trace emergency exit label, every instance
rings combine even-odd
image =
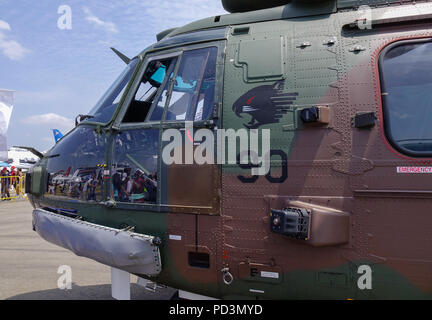
[[[410,166],[406,167],[397,167],[397,173],[432,173],[432,167],[419,167]]]

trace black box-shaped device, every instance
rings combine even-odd
[[[309,237],[309,232],[310,214],[307,209],[301,208],[288,207],[281,210],[271,210],[270,219],[270,227],[271,231],[277,233],[285,235],[293,238],[305,240]]]

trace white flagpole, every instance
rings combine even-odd
[[[11,116],[13,110],[14,98],[14,91],[8,90],[0,89],[0,161],[7,161],[8,159],[7,136],[7,132]]]

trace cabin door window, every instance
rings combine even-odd
[[[379,60],[381,83],[381,88],[383,107],[384,125],[386,136],[393,147],[402,153],[416,157],[432,157],[432,66],[431,62],[432,40],[409,40],[396,42],[385,48],[381,54]]]
[[[158,159],[159,129],[140,129],[136,130],[127,130],[115,136],[114,155],[112,163],[112,198],[116,201],[120,202],[142,204],[146,203],[153,204],[157,203],[158,177]]]

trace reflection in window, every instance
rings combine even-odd
[[[125,131],[117,136],[115,142],[115,147],[112,171],[112,196],[116,201],[136,203],[156,203],[157,195],[157,184],[158,178],[157,171],[158,149],[159,129],[149,129],[147,130],[137,130]]]
[[[105,123],[110,121],[118,105],[126,87],[138,63],[138,59],[133,59],[128,65],[116,80],[102,97],[97,103],[96,105],[89,113],[92,117],[89,118],[88,121]]]
[[[383,108],[386,132],[389,139],[396,148],[405,153],[419,156],[432,155],[432,66],[431,62],[432,50],[432,42],[413,43],[411,42],[394,46],[384,52],[380,61],[383,99]]]
[[[97,134],[94,129],[80,126],[61,140],[50,152],[49,159],[47,164],[48,182],[47,196],[56,196],[86,201],[96,201],[98,202],[103,200],[103,182],[105,155],[105,136],[102,134]]]
[[[215,85],[215,81],[217,50],[215,47],[201,49],[184,52],[169,103],[165,121],[182,121],[186,120],[195,121],[204,120],[208,118],[213,108]]]

